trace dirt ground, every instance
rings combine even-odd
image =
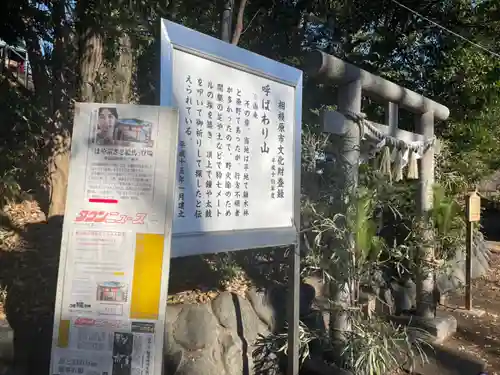
[[[487,363],[487,371],[488,375],[500,375],[500,243],[495,243],[494,247],[499,247],[499,250],[492,253],[490,272],[482,278],[478,279],[473,282],[473,308],[484,311],[484,316],[475,316],[472,314],[462,313],[456,309],[464,307],[464,293],[458,293],[449,297],[446,303],[441,308],[451,313],[457,318],[458,324],[458,332],[450,339],[444,343],[444,346],[471,354]]]

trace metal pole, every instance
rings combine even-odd
[[[423,225],[423,246],[420,247],[418,256],[420,263],[417,272],[416,288],[417,290],[417,315],[426,318],[434,318],[435,314],[436,302],[434,296],[435,284],[434,271],[430,266],[434,259],[433,235],[432,230],[429,226],[430,218],[430,211],[432,210],[433,198],[434,172],[434,151],[433,147],[429,147],[424,153],[419,164],[419,178],[417,198],[417,206],[419,217]],[[421,115],[416,115],[416,119],[417,131],[422,134],[428,139],[434,137],[434,113],[430,111]]]
[[[229,43],[231,42],[231,38],[232,20],[234,5],[234,0],[223,0],[223,7],[221,19],[221,40],[225,41]]]
[[[474,222],[480,221],[481,205],[480,196],[475,192],[469,194],[466,204],[466,219],[467,223],[466,242],[466,251],[465,274],[465,306],[467,310],[472,310],[472,286],[471,282],[472,276],[472,252],[474,244],[473,239]]]
[[[292,248],[292,252],[290,255],[290,268],[288,294],[288,329],[287,368],[287,375],[298,375],[300,370],[299,363],[299,345],[300,347],[299,334],[300,308],[300,238],[297,234],[297,242]],[[298,234],[301,227],[296,227]]]
[[[287,375],[298,375],[300,370],[299,353],[300,342],[299,337],[300,307],[301,275],[300,271],[301,255],[300,251],[301,239],[301,194],[302,190],[301,179],[301,173],[297,170],[294,177],[294,191],[293,195],[294,203],[294,225],[296,232],[296,239],[289,255],[289,261],[290,267],[288,277],[288,293],[287,310],[288,332],[287,365]],[[298,129],[294,139],[296,148],[295,161],[296,165],[300,165],[301,132]]]
[[[467,220],[466,243],[466,251],[465,274],[465,307],[468,311],[472,309],[472,287],[471,283],[472,265],[472,254],[473,238],[473,234],[474,222]]]

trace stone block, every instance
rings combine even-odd
[[[14,334],[12,329],[7,325],[0,325],[0,359],[4,361],[9,361],[13,360],[13,342]]]
[[[368,293],[360,293],[359,302],[360,302],[362,314],[367,318],[371,318],[375,311],[376,303],[376,299],[377,299],[375,295]]]
[[[244,336],[249,342],[254,342],[258,335],[268,333],[267,326],[261,321],[248,300],[230,292],[222,292],[216,299],[212,301],[212,309],[221,326]]]
[[[425,339],[435,344],[440,344],[457,332],[457,321],[455,317],[448,314],[439,313],[433,318],[424,318],[411,315],[395,316],[390,316],[389,319],[393,322],[397,324],[409,327],[411,333],[411,328],[416,328],[425,332],[430,336],[426,337],[417,330],[412,331],[418,338]]]
[[[391,282],[391,288],[395,306],[396,314],[399,312],[411,310],[415,304],[416,296],[416,287],[415,283],[411,280],[406,280],[404,284],[401,284],[397,282]]]
[[[272,303],[270,293],[267,291],[259,291],[255,288],[251,288],[246,292],[246,296],[260,320],[267,325],[268,329],[272,331],[275,329],[275,312]]]
[[[175,375],[220,375],[225,373],[224,367],[221,367],[220,358],[215,357],[209,352],[202,352],[200,355],[192,356],[182,361],[178,369],[176,370]]]
[[[257,359],[252,357],[258,335],[266,336],[278,323],[286,318],[286,288],[273,287],[265,291],[249,290],[246,298],[230,293],[222,293],[210,303],[199,305],[193,304],[167,305],[166,323],[165,327],[164,368],[166,373],[174,375],[221,375],[244,374],[253,375],[257,373]],[[7,325],[2,325],[0,320],[0,360],[7,361],[13,360],[13,330]],[[280,357],[271,355],[265,356],[261,362],[271,366],[266,375],[279,375]],[[309,295],[304,304],[309,309],[314,295],[312,287],[306,286]],[[311,313],[304,316],[311,320],[310,325],[314,327],[317,320],[321,320],[318,312],[314,317]]]
[[[385,288],[380,290],[379,294],[379,298],[376,299],[375,312],[380,315],[389,315],[394,314],[395,310],[395,302],[391,290]]]
[[[173,336],[176,342],[180,344],[186,349],[192,351],[203,349],[211,346],[217,340],[218,323],[215,317],[210,310],[209,305],[187,305],[181,311],[173,327]]]
[[[339,368],[333,364],[328,364],[322,361],[317,359],[309,358],[304,361],[303,365],[303,369],[306,374],[315,375],[354,375],[349,371]]]
[[[476,317],[482,317],[484,314],[485,316],[486,311],[481,309],[472,308],[469,310],[465,308],[458,308],[454,310],[454,311],[463,315],[471,316]]]
[[[449,348],[442,345],[432,344],[422,348],[426,354],[427,360],[425,361],[418,357],[414,358],[414,363],[408,361],[401,367],[404,371],[411,374],[428,375],[468,375],[470,374],[485,375],[486,363],[470,353]]]

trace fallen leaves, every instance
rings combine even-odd
[[[487,373],[490,375],[500,375],[500,327],[498,323],[498,319],[500,315],[500,253],[493,252],[491,256],[490,270],[487,275],[479,279],[473,281],[473,304],[474,308],[479,308],[487,312],[481,316],[471,316],[452,309],[446,309],[457,318],[458,324],[458,330],[454,337],[444,343],[444,346],[457,349],[457,350],[471,354],[484,361],[487,365]],[[449,301],[455,305],[459,306],[463,305],[463,295],[450,296]],[[500,248],[500,243],[496,243],[495,247]]]

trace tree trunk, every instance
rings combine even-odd
[[[49,179],[50,193],[49,208],[47,218],[50,219],[51,217],[64,215],[66,198],[69,168],[69,157],[70,137],[69,132],[65,131],[62,134],[56,135],[51,139],[51,156],[49,160]]]
[[[67,126],[57,126],[57,124],[50,142],[50,149],[51,155],[49,159],[49,187],[50,193],[49,200],[48,219],[55,216],[64,216],[69,172],[70,149],[71,137],[70,130],[72,122],[69,118],[61,122],[67,124]],[[103,62],[103,40],[101,35],[94,32],[93,28],[87,27],[80,36],[79,67],[80,78],[79,82],[80,100],[90,102],[94,100],[95,92],[95,87],[99,72]],[[55,82],[61,86],[62,82],[56,78]],[[58,121],[64,120],[60,117],[54,120]],[[84,15],[81,20],[85,19]]]
[[[129,103],[132,96],[133,58],[131,37],[126,33],[122,33],[119,43],[118,60],[114,68],[106,68],[104,64],[104,43],[103,36],[97,31],[97,27],[88,27],[80,34],[79,85],[80,101],[84,102],[107,101],[118,103]],[[71,137],[69,128],[56,132],[51,142],[51,156],[49,164],[50,180],[50,198],[48,218],[58,215],[64,215],[69,171],[70,143]],[[100,82],[100,74],[106,71],[108,82]],[[71,124],[68,118],[67,124]]]
[[[231,43],[234,45],[238,45],[241,36],[243,32],[243,26],[245,9],[247,1],[248,0],[240,0],[240,2],[235,29]]]
[[[46,65],[40,46],[39,37],[35,31],[29,26],[27,26],[26,36],[25,40],[28,53],[32,79],[35,93],[41,93],[37,95],[42,102],[47,99],[47,95],[49,88],[49,79],[47,74]]]
[[[89,29],[84,36],[83,42],[81,46],[79,70],[80,74],[80,100],[83,102],[93,102],[95,97],[97,86],[97,80],[100,71],[103,65],[103,59],[104,45],[102,36],[94,31]]]
[[[114,101],[117,103],[129,103],[132,96],[132,81],[134,66],[131,37],[127,33],[123,33],[120,37],[119,44],[119,58],[115,70],[116,81],[114,84]]]
[[[72,93],[69,92],[69,84],[66,79],[67,75],[66,70],[68,67],[69,57],[75,51],[70,51],[70,26],[65,19],[65,1],[61,0],[53,3],[52,12],[52,16],[54,25],[54,43],[53,58],[52,81],[52,92],[50,105],[51,109],[51,136],[48,141],[48,145],[50,152],[48,163],[49,203],[47,218],[64,215],[68,174],[69,168],[69,150],[71,129],[69,97]]]
[[[228,42],[231,42],[231,38],[232,20],[234,5],[234,0],[223,0],[223,7],[221,15],[221,40]]]

